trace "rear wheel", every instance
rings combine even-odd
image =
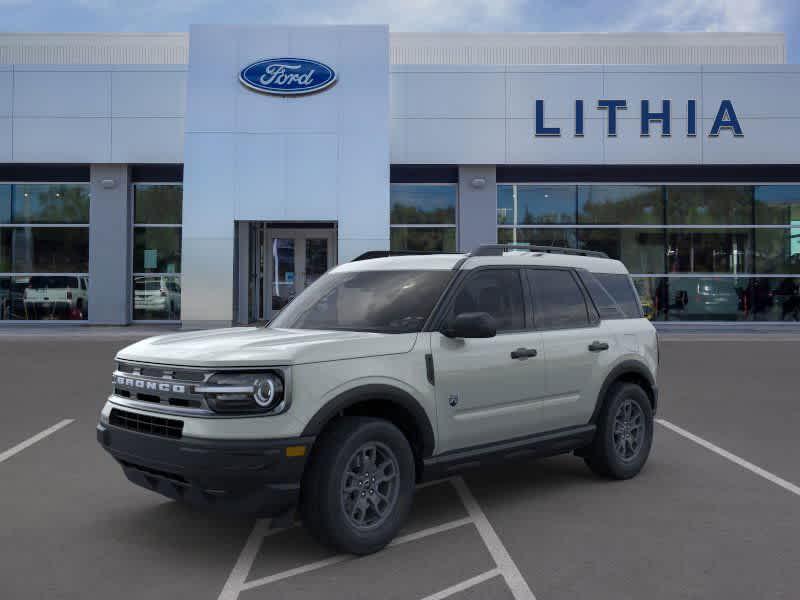
[[[378,551],[390,542],[405,520],[411,507],[415,478],[415,464],[410,445],[400,430],[386,420],[364,417],[343,417],[324,432],[315,446],[313,457],[303,482],[301,512],[306,526],[319,541],[340,551],[360,555]]]
[[[641,387],[632,383],[616,383],[609,391],[598,420],[598,427],[595,439],[585,454],[585,460],[590,469],[599,475],[615,479],[627,479],[636,476],[644,465],[649,455],[653,436],[653,417],[649,397]]]

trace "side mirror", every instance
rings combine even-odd
[[[496,336],[496,323],[494,318],[489,314],[485,312],[460,313],[446,325],[441,332],[445,336],[451,338],[490,338]]]

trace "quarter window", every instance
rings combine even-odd
[[[527,269],[526,275],[533,291],[535,321],[538,329],[558,329],[586,327],[590,324],[584,295],[574,277],[570,271],[554,269]]]
[[[495,270],[481,270],[471,275],[455,297],[451,311],[451,318],[459,314],[474,312],[485,312],[489,314],[495,319],[497,331],[516,331],[524,329],[524,305],[522,288],[518,271],[514,269],[499,269]]]
[[[618,304],[628,318],[638,318],[643,316],[643,307],[636,290],[633,286],[629,276],[624,274],[611,274],[599,273],[595,276]]]

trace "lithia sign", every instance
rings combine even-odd
[[[640,137],[649,137],[652,123],[660,123],[661,137],[670,137],[672,132],[671,125],[671,100],[662,100],[661,111],[657,112],[651,111],[649,100],[641,100],[640,119]],[[726,99],[721,102],[712,125],[708,133],[709,137],[718,137],[721,131],[730,131],[736,138],[744,135],[731,100]],[[627,100],[615,100],[599,99],[595,109],[607,112],[607,137],[617,137],[617,112],[628,109]],[[535,102],[535,137],[561,137],[561,127],[546,126],[544,100],[538,98]],[[686,105],[687,122],[685,136],[694,138],[697,134],[697,100],[689,99]],[[584,101],[578,98],[575,102],[574,136],[581,138],[584,134]]]

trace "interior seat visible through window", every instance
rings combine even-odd
[[[524,305],[522,289],[518,271],[513,269],[498,269],[494,270],[482,270],[472,274],[457,295],[454,301],[450,318],[465,312],[485,312],[489,314],[495,319],[498,332],[505,331],[516,331],[524,329]]]

